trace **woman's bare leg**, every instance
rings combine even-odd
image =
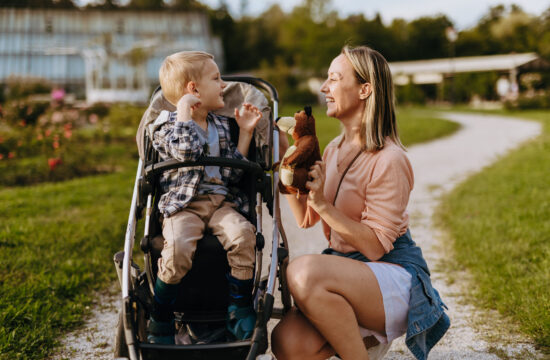
[[[292,308],[276,326],[273,331],[271,337],[271,349],[278,360],[323,360],[335,354],[334,350],[330,346],[324,338],[303,315],[297,308]]]
[[[320,334],[321,338],[325,338],[342,359],[368,359],[368,353],[359,332],[359,325],[385,334],[385,316],[382,296],[375,276],[368,266],[360,262],[342,257],[326,255],[306,255],[292,261],[288,268],[287,273],[289,288],[299,308],[304,315]]]

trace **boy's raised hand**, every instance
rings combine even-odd
[[[235,118],[238,125],[240,129],[240,131],[244,131],[251,134],[261,118],[262,114],[257,107],[253,105],[248,103],[244,103],[240,109],[235,108]]]
[[[201,103],[200,99],[194,95],[188,93],[181,97],[177,104],[177,114],[178,112],[177,121],[187,121],[192,120],[192,116],[194,111],[200,107]]]

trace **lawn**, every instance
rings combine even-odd
[[[501,111],[492,113],[514,116],[539,121],[543,126],[543,134],[539,137],[504,157],[494,164],[468,179],[443,198],[437,217],[438,223],[450,232],[455,253],[455,265],[472,273],[471,295],[475,303],[487,308],[496,310],[514,320],[525,333],[529,334],[544,351],[550,352],[550,190],[549,182],[550,166],[550,112],[538,111],[508,112]]]
[[[54,352],[58,337],[81,324],[94,299],[94,291],[112,287],[116,277],[111,255],[123,247],[124,236],[135,172],[135,159],[123,159],[120,167],[121,171],[112,174],[91,176],[57,183],[47,183],[24,187],[6,187],[0,190],[0,281],[0,359],[45,359]],[[447,121],[439,120],[413,109],[399,112],[402,137],[407,145],[427,139],[419,136],[430,132],[434,128],[446,128],[433,133],[437,136],[456,130],[456,125]],[[324,116],[324,108],[314,108],[322,146],[339,133],[338,121]],[[280,112],[285,115],[292,114],[300,107],[289,107],[288,112]]]

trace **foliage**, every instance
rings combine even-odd
[[[513,101],[505,101],[505,107],[510,110],[515,109],[550,109],[550,91],[548,91],[535,94],[527,94],[519,96],[517,100]]]
[[[264,79],[272,84],[277,90],[281,102],[285,102],[309,104],[316,104],[318,101],[317,96],[308,89],[304,87],[306,83],[304,76],[298,75],[298,72],[286,65],[281,58],[277,58],[275,64],[271,66],[264,64],[260,70],[256,73],[257,76]]]
[[[45,94],[49,94],[52,89],[52,85],[46,80],[38,78],[11,76],[6,80],[5,89],[5,93],[6,100],[24,99],[32,95]]]
[[[479,73],[461,73],[457,74],[451,79],[445,79],[443,85],[444,100],[455,102],[468,102],[472,97],[477,96],[487,100],[498,100],[498,96],[495,85],[499,77],[498,72],[481,72]]]
[[[539,120],[545,128],[541,136],[509,154],[493,165],[465,181],[444,197],[438,213],[438,219],[441,225],[450,231],[457,264],[460,268],[466,268],[472,274],[471,289],[477,303],[489,309],[494,309],[514,319],[526,333],[532,336],[543,350],[550,351],[550,252],[550,222],[546,221],[550,216],[550,189],[547,184],[550,171],[550,119],[547,112],[542,111],[507,112],[503,114]]]
[[[135,130],[143,112],[142,108],[118,105],[110,108],[105,105],[97,104],[83,111],[64,107],[53,107],[48,103],[34,102],[30,100],[19,100],[6,103],[4,116],[0,118],[0,185],[20,186],[48,181],[59,181],[81,176],[122,170],[120,165],[124,160],[136,158]]]
[[[395,91],[396,100],[398,105],[417,104],[425,104],[426,100],[426,96],[422,89],[420,85],[415,84],[410,81],[407,85],[401,86],[396,86]]]

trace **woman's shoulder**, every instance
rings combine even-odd
[[[380,158],[391,160],[406,159],[408,162],[408,158],[405,151],[402,147],[398,145],[392,140],[388,138],[383,148],[378,151],[376,155]]]
[[[373,157],[375,160],[374,169],[378,168],[382,172],[388,171],[385,169],[401,169],[398,171],[404,171],[412,176],[412,167],[409,159],[405,151],[402,147],[391,140],[388,139],[383,149],[379,150]]]

